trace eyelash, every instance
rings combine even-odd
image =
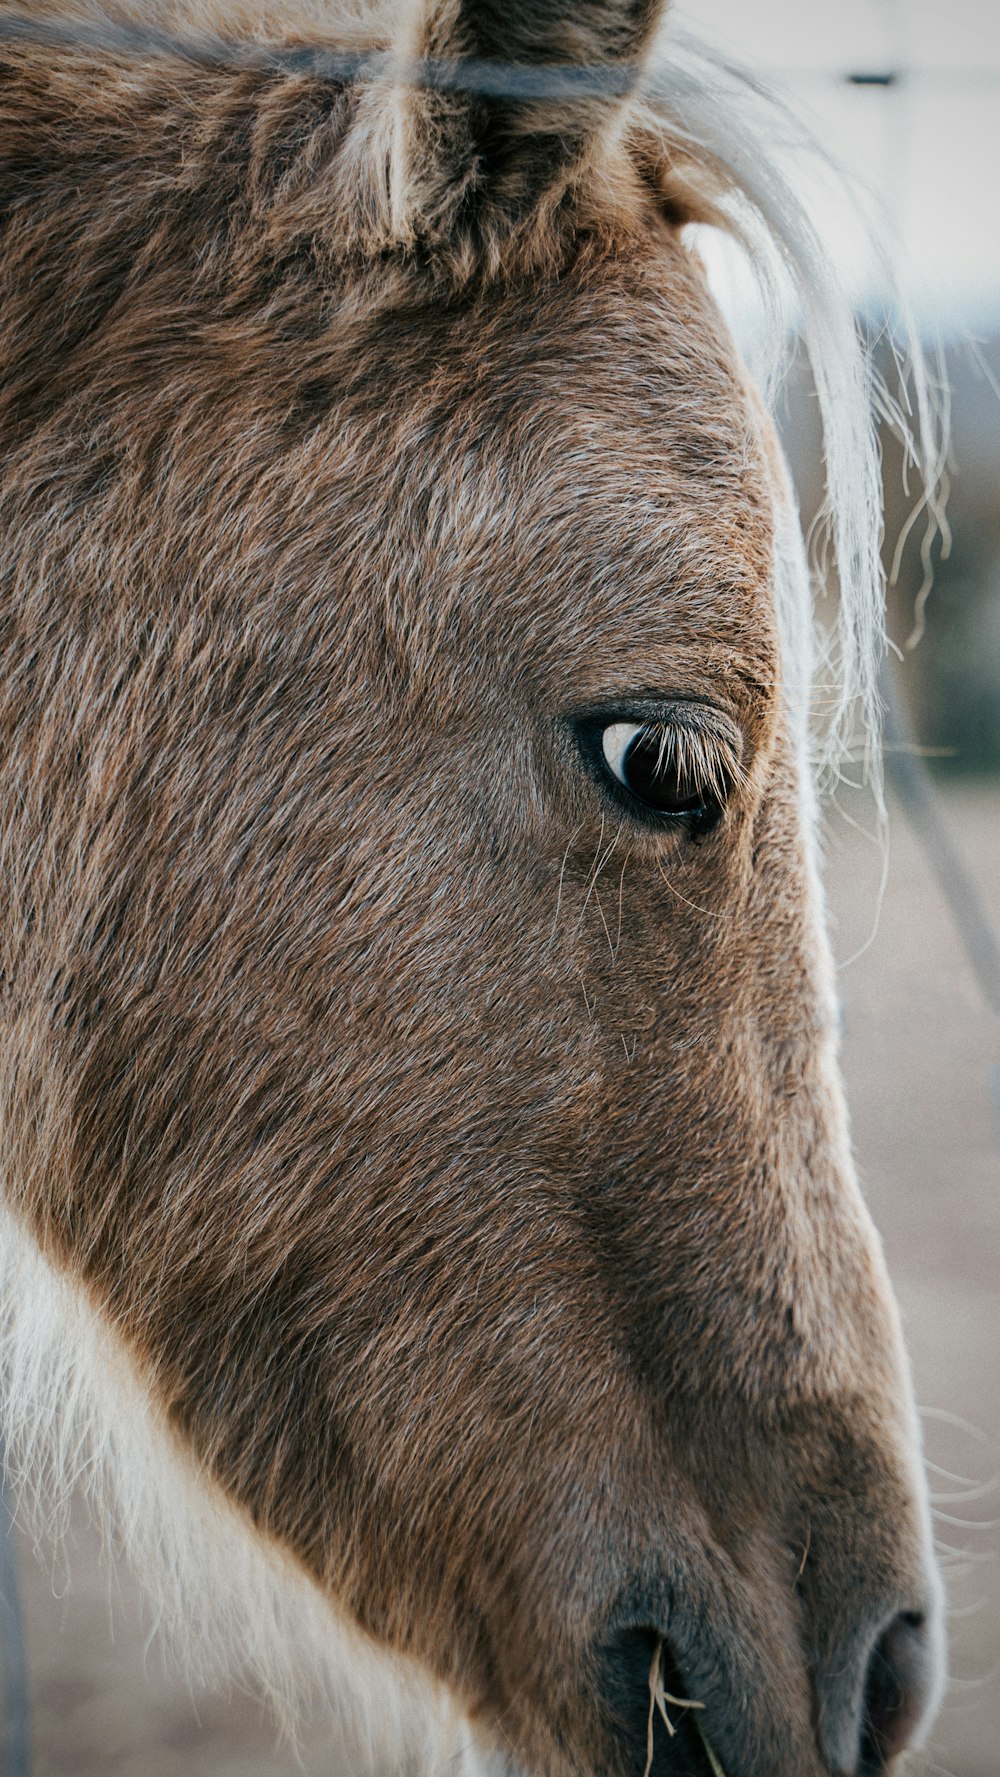
[[[735,747],[703,726],[676,719],[639,720],[616,712],[610,721],[605,716],[591,717],[578,730],[585,758],[606,789],[636,818],[661,827],[682,826],[692,838],[706,835],[719,825],[730,796],[746,779]]]

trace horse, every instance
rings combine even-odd
[[[84,1478],[198,1674],[249,1676],[294,1720],[316,1690],[330,1702],[332,1769],[485,1777],[875,1777],[922,1736],[943,1684],[942,1614],[912,1390],[884,1259],[855,1177],[837,1061],[836,1001],[819,881],[811,686],[829,679],[833,730],[872,701],[879,632],[877,475],[864,348],[747,85],[677,33],[660,0],[291,2],[275,14],[198,0],[28,0],[3,14],[0,59],[2,1046],[4,1427],[24,1511]],[[833,657],[816,652],[810,569],[769,411],[712,299],[690,224],[725,226],[797,281],[823,414],[842,613]]]

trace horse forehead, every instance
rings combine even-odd
[[[525,589],[534,588],[564,640],[600,634],[610,641],[640,622],[646,645],[717,626],[722,639],[735,640],[740,629],[766,630],[771,596],[771,487],[755,412],[746,397],[742,373],[693,269],[676,257],[502,299],[459,316],[404,318],[392,353],[403,370],[392,405],[401,481],[373,477],[372,496],[392,509],[392,533],[434,571],[419,576],[420,597],[468,600],[474,586],[490,585],[481,612],[504,626],[528,615]],[[374,414],[370,455],[385,462],[387,415]]]
[[[627,259],[584,251],[557,276],[521,286],[488,287],[473,301],[439,301],[439,293],[403,280],[358,328],[359,300],[345,305],[343,325],[334,326],[338,361],[361,408],[376,420],[379,450],[385,451],[387,408],[392,432],[432,458],[441,451],[460,462],[470,448],[489,458],[491,444],[531,456],[539,484],[548,476],[556,486],[560,461],[620,496],[634,483],[672,493],[683,475],[736,488],[746,483],[748,441],[755,433],[741,367],[696,262],[674,237],[653,235]]]

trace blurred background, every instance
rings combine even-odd
[[[1000,1432],[1000,961],[1000,198],[1000,4],[989,0],[842,0],[830,7],[780,0],[686,0],[683,21],[768,77],[885,207],[884,246],[928,348],[937,353],[951,391],[950,550],[934,545],[934,586],[921,615],[923,526],[915,526],[890,595],[894,714],[886,751],[890,838],[887,884],[870,799],[845,784],[827,812],[828,883],[844,1019],[844,1061],[861,1177],[884,1239],[905,1322],[925,1431],[941,1559],[949,1579],[952,1684],[939,1724],[913,1772],[955,1777],[997,1777],[1000,1772],[1000,1570],[996,1561]],[[64,1551],[14,1538],[25,1627],[35,1777],[321,1777],[326,1770],[321,1722],[296,1761],[253,1702],[197,1694],[162,1668],[125,1574],[110,1591],[97,1540],[81,1513]],[[863,317],[880,326],[892,301],[851,216],[816,187],[817,226],[832,237]],[[821,477],[814,402],[805,368],[789,376],[782,407],[786,441],[807,518],[815,506]],[[895,441],[885,438],[887,557],[912,506]],[[753,308],[737,267],[718,261],[719,286],[738,331]],[[6,1777],[20,1777],[11,1746]]]

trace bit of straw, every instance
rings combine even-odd
[[[700,1722],[696,1720],[695,1724],[704,1750],[708,1759],[712,1773],[712,1777],[726,1777],[724,1770]]]
[[[669,1736],[673,1738],[678,1730],[667,1711],[668,1704],[677,1709],[698,1711],[704,1709],[704,1704],[698,1701],[674,1696],[664,1688],[662,1673],[662,1657],[663,1641],[660,1637],[656,1643],[649,1674],[649,1690],[650,1698],[647,1728],[647,1755],[643,1777],[651,1777],[654,1749],[654,1728],[656,1713],[660,1714]],[[698,1724],[701,1739],[712,1765],[713,1777],[726,1777],[699,1724]]]

